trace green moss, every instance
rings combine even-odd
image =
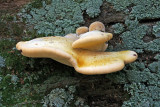
[[[43,6],[42,1],[43,0],[34,0],[31,5],[33,8],[39,8]]]
[[[12,35],[17,36],[21,36],[23,33],[23,27],[16,23],[12,23],[11,30],[12,30],[11,33]]]
[[[2,68],[2,72],[1,70],[0,75],[2,78],[2,79],[0,83],[0,87],[2,94],[2,102],[0,102],[4,105],[8,105],[12,104],[17,103],[17,100],[15,100],[16,98],[14,94],[19,90],[17,86],[17,85],[19,81],[17,76],[12,74],[15,73],[19,73],[20,71],[24,71],[25,67],[23,64],[24,63],[17,62],[24,58],[21,58],[15,55],[15,54],[19,54],[17,53],[18,52],[14,53],[14,49],[13,48],[15,45],[15,41],[9,40],[0,40],[0,53],[5,59],[5,68]],[[25,61],[24,59],[23,62]],[[11,103],[8,103],[9,102]]]
[[[14,16],[13,16],[9,14],[5,14],[5,15],[0,16],[1,20],[9,21],[13,21],[14,20]]]
[[[0,19],[0,34],[3,35],[8,35],[9,34],[9,30],[7,26],[6,27],[6,22],[5,22]]]
[[[16,21],[16,17],[15,17],[12,15],[7,14],[0,17],[0,32],[1,36],[21,36],[23,34],[23,30],[24,28],[21,23],[17,23]]]
[[[76,28],[79,27],[80,24],[84,23],[83,16],[82,17],[83,13],[81,12],[86,10],[87,14],[92,17],[96,16],[100,13],[100,9],[99,9],[102,4],[102,0],[96,1],[98,0],[85,0],[79,3],[79,1],[69,0],[52,0],[50,4],[47,4],[45,1],[41,2],[37,2],[42,4],[41,8],[36,8],[32,6],[35,1],[32,3],[26,6],[19,14],[25,21],[28,25],[34,25],[34,29],[36,29],[38,34],[53,35],[58,35],[62,36],[62,35],[70,33],[74,33]]]
[[[16,41],[10,39],[6,39],[4,40],[0,40],[0,47],[1,47],[0,51],[1,55],[5,58],[5,63],[6,67],[4,69],[7,71],[5,72],[10,72],[11,70],[16,69],[19,71],[23,71],[25,68],[25,63],[21,63],[17,61],[27,62],[26,61],[26,60],[28,58],[17,56],[21,54],[17,52],[19,51],[14,50],[16,49],[15,48]]]

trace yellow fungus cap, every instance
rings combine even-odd
[[[95,51],[99,48],[100,50],[104,50],[104,47],[106,47],[106,43],[105,45],[104,43],[110,40],[113,36],[111,33],[107,33],[98,31],[92,31],[85,33],[79,36],[81,37],[77,40],[73,42],[72,47],[75,48],[80,48],[84,49],[93,50],[89,48],[95,48],[94,52]]]
[[[76,29],[76,34],[79,35],[80,35],[89,31],[89,28],[85,26],[83,26]]]
[[[103,23],[98,21],[91,23],[91,25],[89,27],[89,31],[93,31],[96,30],[100,31],[105,32],[105,27]]]

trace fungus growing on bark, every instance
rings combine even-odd
[[[21,50],[22,55],[29,57],[44,58],[51,58],[57,61],[70,66],[74,67],[77,72],[84,74],[91,75],[100,74],[104,74],[118,71],[122,69],[125,65],[126,64],[134,61],[137,59],[137,55],[135,52],[131,51],[110,52],[99,52],[91,51],[83,49],[76,49],[72,48],[72,44],[74,41],[68,38],[57,36],[53,36],[51,37],[47,37],[37,38],[29,41],[17,43],[16,48],[19,50]]]
[[[88,27],[80,27],[76,30],[76,34],[80,35],[79,36],[79,40],[75,41],[72,45],[73,48],[80,48],[89,50],[94,51],[105,51],[107,49],[108,45],[106,42],[109,41],[107,40],[105,38],[105,37],[104,35],[104,38],[102,38],[100,37],[101,33],[103,36],[103,34],[107,34],[106,36],[107,37],[111,38],[109,40],[110,40],[112,38],[112,34],[110,33],[105,33],[105,27],[103,23],[98,21],[91,23],[91,25],[89,27],[89,33],[88,31]],[[98,31],[102,31],[103,32],[98,32]],[[103,40],[101,39],[105,39]]]

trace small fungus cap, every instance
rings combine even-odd
[[[84,49],[82,48],[90,47],[103,44],[111,39],[113,36],[111,33],[107,33],[98,31],[92,31],[85,33],[79,36],[81,37],[77,40],[73,42],[72,47],[75,48],[81,48]]]
[[[76,34],[79,35],[80,35],[89,31],[89,28],[85,26],[83,26],[76,29]]]
[[[105,32],[105,27],[103,23],[98,21],[94,22],[89,26],[89,31],[93,31],[96,30],[100,31]]]

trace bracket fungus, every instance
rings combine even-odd
[[[110,52],[103,52],[91,51],[83,48],[75,47],[73,48],[75,42],[79,40],[76,35],[77,34],[70,34],[64,37],[56,36],[54,36],[37,38],[29,41],[21,42],[17,43],[16,48],[19,50],[21,50],[21,54],[28,57],[45,58],[51,58],[57,61],[69,66],[74,67],[77,72],[84,74],[91,75],[100,74],[104,74],[118,71],[124,68],[125,64],[130,63],[136,60],[138,56],[136,52],[127,50],[128,51]],[[95,46],[92,44],[88,44],[90,43],[89,39],[94,40],[94,42],[96,42],[101,43],[109,40],[112,38],[112,34],[98,31],[93,31],[85,33],[81,37],[81,39],[85,37],[85,35],[89,36],[86,38],[89,38],[87,42],[83,42],[81,43],[87,46]],[[100,39],[92,39],[92,35],[96,35],[95,36]]]

